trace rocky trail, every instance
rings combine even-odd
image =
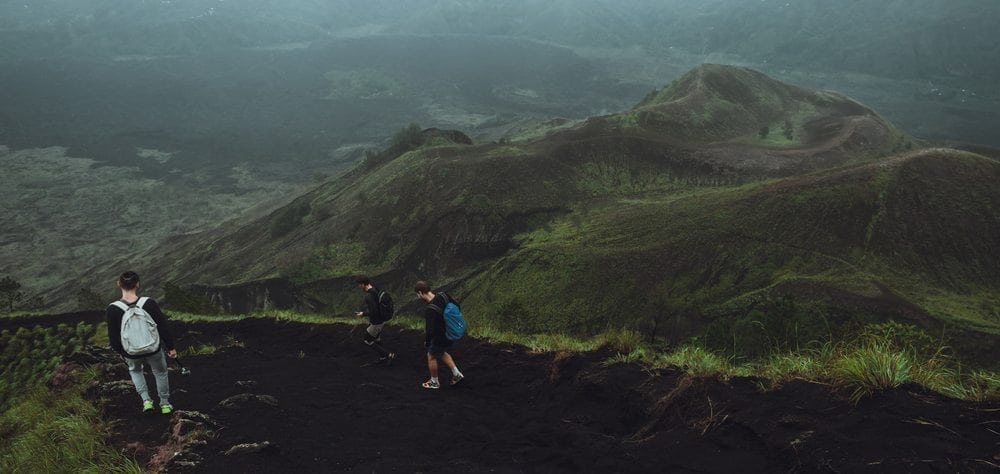
[[[693,378],[672,370],[647,370],[635,365],[602,365],[611,353],[534,353],[526,348],[466,339],[452,353],[467,378],[459,385],[434,391],[419,387],[427,375],[420,332],[390,328],[384,336],[386,345],[397,348],[399,359],[393,366],[371,365],[375,354],[360,342],[361,330],[343,325],[317,325],[248,318],[234,323],[173,323],[179,348],[214,346],[214,352],[182,358],[192,374],[170,371],[174,415],[142,414],[124,364],[112,354],[100,351],[72,356],[56,373],[71,371],[75,364],[101,367],[101,382],[90,389],[89,396],[104,400],[104,415],[115,421],[111,443],[152,471],[235,472],[824,472],[996,472],[1000,463],[1000,405],[955,401],[910,385],[851,404],[845,391],[806,381],[793,381],[765,392],[755,379],[739,378],[726,382]]]

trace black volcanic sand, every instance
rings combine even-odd
[[[368,366],[375,354],[360,343],[361,328],[342,325],[309,325],[251,318],[235,323],[174,324],[180,348],[207,343],[230,346],[211,354],[182,359],[193,374],[185,377],[171,370],[172,401],[176,409],[205,413],[219,424],[205,443],[186,447],[203,459],[189,469],[199,472],[316,472],[339,471],[388,472],[994,472],[1000,461],[1000,404],[977,404],[951,400],[912,386],[884,393],[852,406],[843,390],[797,380],[764,393],[754,379],[735,379],[729,382],[689,378],[670,370],[647,371],[635,366],[602,367],[607,351],[588,354],[537,354],[520,347],[463,339],[453,354],[467,378],[457,386],[434,391],[419,386],[427,377],[420,332],[390,328],[384,336],[387,345],[398,347],[399,361],[392,366]],[[169,460],[175,448],[161,448],[178,430],[180,416],[142,415],[136,394],[119,392],[106,398],[105,416],[116,421],[111,443],[152,468],[181,469]],[[228,409],[218,403],[239,394],[270,395],[278,405],[250,400]],[[234,444],[267,442],[271,446],[258,452],[224,455]],[[114,363],[104,377],[107,381],[129,380],[123,363]]]

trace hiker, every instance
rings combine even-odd
[[[153,298],[138,297],[139,275],[132,271],[126,271],[118,277],[117,285],[121,290],[123,298],[110,304],[106,310],[108,335],[111,346],[127,363],[132,381],[143,402],[143,412],[150,412],[155,408],[148,392],[146,379],[143,370],[143,363],[149,366],[154,375],[159,399],[160,410],[162,414],[169,414],[174,410],[169,401],[169,387],[166,356],[177,357],[173,339],[166,325],[166,318]]]
[[[365,292],[363,311],[355,313],[359,317],[367,317],[369,322],[364,339],[364,343],[378,352],[379,358],[376,363],[391,363],[396,357],[396,353],[385,348],[381,343],[381,336],[384,325],[393,315],[393,303],[389,294],[375,287],[371,279],[364,275],[357,275],[354,280],[357,288]]]
[[[433,293],[427,282],[419,281],[414,285],[417,296],[428,304],[424,312],[425,320],[425,346],[427,350],[427,359],[430,379],[422,383],[422,387],[428,389],[440,389],[438,374],[438,359],[439,357],[452,372],[451,386],[457,384],[464,378],[448,351],[452,346],[454,341],[448,338],[446,334],[445,309],[448,304],[452,303],[457,307],[458,303],[444,292]]]

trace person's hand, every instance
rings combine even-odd
[[[177,358],[177,353],[175,349],[172,349],[168,351],[167,354],[170,358]]]

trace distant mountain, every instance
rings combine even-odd
[[[231,48],[316,40],[333,35],[396,34],[462,34],[522,37],[568,45],[603,48],[637,46],[668,52],[674,47],[696,55],[726,54],[762,64],[861,72],[893,77],[958,77],[970,79],[1000,76],[1000,55],[997,37],[988,34],[1000,20],[1000,7],[980,0],[923,0],[875,2],[864,0],[846,0],[834,3],[825,0],[747,2],[740,0],[618,2],[610,0],[427,0],[395,1],[311,0],[177,1],[85,0],[72,2],[42,0],[0,7],[0,58],[33,55],[79,56],[93,54],[144,55],[189,54]]]
[[[949,149],[921,149],[869,109],[845,97],[786,85],[744,68],[705,65],[650,96],[631,111],[572,124],[554,123],[529,135],[543,138],[471,146],[461,134],[431,130],[397,135],[396,146],[253,223],[180,238],[133,265],[149,269],[150,281],[175,281],[192,287],[225,306],[242,309],[279,302],[335,312],[352,308],[349,276],[357,271],[372,274],[402,295],[418,277],[455,288],[473,311],[475,323],[522,331],[565,331],[584,334],[624,325],[655,333],[671,325],[671,338],[710,333],[719,341],[733,342],[733,332],[742,327],[741,337],[766,337],[749,329],[766,314],[775,319],[768,330],[805,339],[855,323],[892,318],[935,327],[943,322],[965,329],[996,333],[1000,256],[991,248],[1000,238],[999,162],[981,155]],[[772,138],[761,129],[787,124],[789,137]]]

